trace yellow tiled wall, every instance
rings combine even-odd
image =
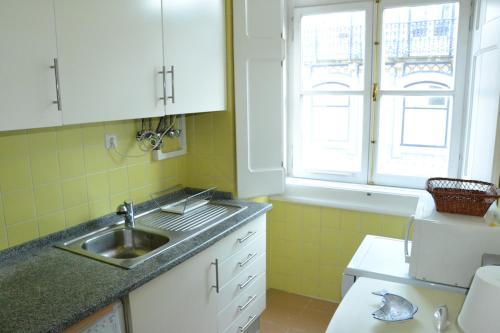
[[[235,156],[234,93],[232,16],[232,0],[226,0],[226,38],[227,72],[226,78],[227,94],[227,112],[220,112],[200,114],[187,117],[189,158],[188,159],[188,185],[195,187],[205,188],[216,185],[219,190],[231,192],[236,195],[236,167]]]
[[[103,139],[104,133],[114,133],[118,135],[119,151],[134,155],[141,154],[133,142],[138,125],[137,120],[14,132],[0,133],[0,250],[89,220],[112,212],[121,201],[129,199],[139,202],[149,199],[150,193],[178,184],[201,187],[214,186],[223,191],[236,192],[235,173],[234,103],[232,57],[232,0],[226,0],[227,54],[228,65],[227,76],[227,112],[187,115],[188,155],[159,162],[151,162],[151,153],[139,158],[125,159],[104,149]]]
[[[120,202],[126,199],[142,202],[150,198],[150,193],[180,183],[187,183],[187,156],[159,162],[152,162],[150,153],[138,158],[123,158],[106,150],[104,146],[104,133],[114,133],[118,135],[119,151],[132,155],[138,155],[142,152],[133,144],[138,125],[134,120],[86,125],[0,133],[0,250],[89,220],[112,212]]]
[[[338,302],[340,298],[341,279],[342,273],[365,235],[371,234],[403,239],[406,225],[407,218],[307,205],[272,200],[273,209],[268,215],[267,223],[268,247],[268,262],[267,267],[268,287],[322,299]]]

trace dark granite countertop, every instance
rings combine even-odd
[[[0,332],[59,332],[83,319],[89,315],[118,300],[137,288],[200,252],[255,218],[271,209],[271,204],[254,203],[230,200],[228,201],[248,207],[240,213],[177,245],[129,270],[117,267],[53,247],[54,244],[117,222],[123,219],[112,214],[79,226],[0,252]],[[138,213],[149,210],[148,203],[137,207]]]

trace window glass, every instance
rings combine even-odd
[[[363,89],[364,78],[365,26],[365,11],[355,11],[353,12],[343,12],[308,15],[302,17],[301,26],[301,73],[302,77],[301,84],[303,90],[336,90]]]
[[[418,177],[443,176],[448,176],[450,144],[449,136],[450,130],[452,101],[451,97],[441,96],[416,96],[410,97],[406,96],[383,96],[381,101],[380,112],[376,173],[390,175]]]
[[[382,35],[382,89],[452,89],[454,85],[458,24],[458,3],[448,3],[447,4],[392,8],[384,10],[383,14]]]
[[[300,129],[301,135],[299,163],[304,171],[316,173],[355,173],[361,171],[363,133],[362,132],[363,106],[363,96],[335,95],[327,96],[304,96],[302,101]]]

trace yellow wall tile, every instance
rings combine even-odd
[[[360,213],[361,225],[361,232],[364,234],[380,235],[382,231],[382,228],[381,217],[379,214],[371,213]]]
[[[110,190],[111,195],[127,191],[129,187],[128,182],[128,175],[127,168],[123,168],[119,169],[116,169],[109,172],[108,173],[109,184]]]
[[[6,228],[5,225],[0,225],[0,251],[9,247],[7,236]]]
[[[130,190],[129,195],[131,200],[136,204],[151,200],[151,192],[149,191],[149,187],[143,187],[145,188],[141,188]]]
[[[327,229],[340,229],[341,217],[340,212],[341,214],[341,211],[337,209],[324,207],[322,208],[321,209],[321,226],[322,230]]]
[[[84,146],[84,154],[86,173],[92,173],[101,172],[106,170],[111,167],[112,162],[109,156],[108,152],[103,145],[94,145],[90,146]]]
[[[56,131],[58,146],[60,150],[74,149],[78,147],[82,147],[83,143],[83,133],[82,129],[80,125],[75,125],[73,126],[68,126],[57,128]]]
[[[285,216],[287,223],[294,222],[299,223],[302,221],[303,213],[303,206],[299,204],[287,203],[286,205],[285,212]]]
[[[59,153],[59,161],[61,176],[63,179],[77,177],[81,176],[85,174],[85,162],[83,150],[81,147],[74,147],[76,148],[61,150]]]
[[[320,243],[322,253],[323,252],[330,252],[338,250],[338,249],[340,245],[340,241],[343,235],[341,233],[339,229],[322,229],[321,232],[319,241]]]
[[[358,233],[361,229],[361,219],[360,214],[361,213],[353,211],[343,210],[341,212],[341,228],[342,230],[351,231],[358,231]]]
[[[93,174],[87,176],[87,180],[88,200],[93,201],[107,199],[109,198],[110,193],[108,177],[108,173],[101,173],[99,174]]]
[[[111,195],[110,200],[110,206],[112,211],[115,212],[116,212],[118,206],[122,204],[125,201],[131,200],[129,192],[124,192],[113,195]]]
[[[5,223],[8,225],[17,224],[15,223],[26,221],[33,218],[35,215],[35,202],[33,192],[31,188],[29,189],[22,189],[3,193],[2,200],[3,198]]]
[[[324,207],[298,204],[274,200],[270,200],[274,207],[268,216],[268,239],[267,250],[269,255],[268,270],[269,287],[333,301],[340,301],[341,276],[356,250],[366,234],[387,234],[393,237],[399,235],[402,231],[401,226],[405,224],[406,218]],[[296,226],[297,216],[301,216],[301,227]]]
[[[9,246],[14,246],[38,237],[39,236],[37,223],[35,221],[27,222],[8,226],[7,228],[8,240]]]
[[[57,151],[57,143],[56,128],[50,128],[48,129],[37,129],[29,131],[28,135],[29,149],[31,153],[52,152]]]
[[[85,145],[86,146],[95,145],[99,145],[103,146],[104,144],[105,128],[104,123],[95,123],[93,124],[84,125],[82,126],[83,136],[83,141]]]
[[[77,225],[86,222],[90,220],[90,214],[89,207],[88,203],[83,205],[74,207],[66,209],[65,212],[65,218],[66,218],[65,222],[67,227],[69,227]]]
[[[382,221],[382,232],[384,236],[403,239],[405,235],[405,232],[408,218],[388,215],[384,215],[381,217]]]
[[[320,266],[319,289],[319,297],[325,299],[333,301],[340,301],[341,283],[342,269],[340,268],[329,266]]]
[[[139,165],[134,165],[128,166],[128,185],[130,189],[133,189],[147,186],[148,185],[147,178],[147,173],[148,169],[146,164],[137,164]]]
[[[64,207],[68,208],[83,204],[87,201],[87,188],[86,179],[83,177],[65,181],[62,183],[62,187],[64,198]]]
[[[66,228],[64,211],[60,211],[55,213],[43,216],[38,218],[37,221],[40,236],[43,236],[60,231]]]
[[[300,252],[299,257],[302,263],[302,264],[309,263],[319,263],[320,261],[320,246],[319,242],[315,241],[317,242],[304,242],[302,247],[302,251]]]
[[[104,123],[105,133],[115,134],[118,136],[119,142],[126,140],[134,141],[136,133],[138,129],[135,121],[116,121]]]
[[[36,210],[37,215],[44,215],[58,211],[63,210],[63,198],[60,183],[52,183],[54,184],[42,185],[35,188],[34,192],[35,196],[35,200]]]
[[[4,217],[3,206],[3,204],[1,198],[1,194],[0,196],[0,250],[4,249],[8,247],[7,235]]]
[[[321,215],[321,211],[320,207],[314,206],[304,206],[303,209],[303,219],[306,224],[311,227],[318,228],[320,228]]]
[[[106,215],[114,211],[110,207],[110,205],[109,198],[108,198],[98,201],[92,202],[89,204],[90,212],[90,218],[93,219]]]
[[[7,191],[17,189],[23,187],[27,187],[32,185],[32,181],[31,176],[29,159],[28,155],[20,155],[16,156],[5,158],[0,159],[0,187],[2,191]]]
[[[28,138],[26,131],[13,131],[11,132],[6,132],[0,133],[0,156],[5,157],[13,157],[19,155],[27,155],[29,151]]]
[[[34,184],[44,184],[56,181],[60,179],[59,161],[57,151],[50,151],[38,152],[39,151],[30,154],[31,171]]]

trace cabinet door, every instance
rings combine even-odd
[[[64,124],[71,124],[162,116],[166,113],[163,102],[159,99],[162,95],[162,78],[158,73],[163,65],[162,50],[162,37],[161,0],[55,0],[58,49],[59,53]]]
[[[167,70],[173,69],[173,73],[167,74],[167,95],[172,96],[167,103],[167,114],[180,114],[226,110],[226,91],[225,76],[226,72],[224,14],[224,0],[163,0],[165,59],[165,63]]]
[[[7,130],[54,126],[61,124],[61,113],[53,102],[56,98],[55,73],[51,66],[57,57],[53,5],[53,0],[1,0],[0,5],[0,43],[1,47],[0,56],[0,131]]]
[[[158,333],[162,332],[189,333],[197,332],[212,333],[217,332],[217,317],[216,290],[212,287],[215,283],[215,266],[211,264],[215,259],[213,246],[202,252],[143,286],[131,292],[128,297],[129,316],[132,333]]]

